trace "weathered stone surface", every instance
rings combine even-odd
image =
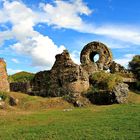
[[[114,88],[111,93],[115,98],[114,102],[119,103],[126,103],[127,101],[128,94],[129,88],[128,90],[128,85],[124,83],[121,83],[116,86]]]
[[[10,91],[20,92],[27,93],[31,92],[30,82],[13,82],[15,83],[10,83]]]
[[[35,95],[46,96],[56,97],[57,96],[62,96],[71,93],[80,93],[86,91],[89,87],[89,81],[87,72],[80,66],[74,63],[71,59],[69,54],[67,50],[64,50],[62,54],[60,54],[56,55],[56,60],[51,70],[49,71],[44,71],[37,73],[31,83],[31,86],[32,90],[31,94]]]
[[[95,71],[101,70],[105,70],[109,69],[110,65],[112,61],[112,54],[110,50],[102,43],[98,42],[93,42],[89,43],[85,46],[81,52],[80,59],[82,67],[90,74],[91,74]],[[99,60],[96,62],[94,62],[94,57],[97,53],[99,56]]]
[[[48,96],[49,96],[49,92],[48,94],[50,86],[50,82],[51,72],[49,71],[41,71],[37,73],[36,74],[35,76],[31,82],[31,90],[30,94],[34,95],[45,96],[43,97]]]
[[[12,106],[16,106],[19,102],[19,100],[11,96],[9,98],[9,104]]]
[[[6,105],[4,101],[0,101],[0,109],[5,109],[6,107]]]
[[[74,94],[71,93],[65,96],[64,97],[65,100],[71,103],[73,103],[73,105],[77,107],[81,107],[86,106],[90,104],[90,101],[87,99],[89,98],[87,98],[82,94],[78,93],[74,93]]]
[[[114,87],[112,91],[102,90],[101,92],[101,90],[97,92],[90,92],[86,94],[87,98],[94,104],[103,105],[107,105],[117,103],[121,104],[124,103],[128,102],[127,101],[128,93],[129,89],[128,91],[128,85],[123,83],[120,83]]]
[[[9,86],[7,73],[6,68],[6,64],[4,60],[0,58],[0,91],[9,91]]]
[[[110,66],[110,72],[113,73],[119,72],[124,73],[128,73],[128,70],[124,68],[124,67],[114,61],[113,61]]]

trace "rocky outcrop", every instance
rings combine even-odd
[[[70,56],[67,50],[64,50],[63,53],[56,56],[56,60],[51,70],[50,90],[51,94],[53,93],[54,96],[62,95],[70,93],[80,93],[86,91],[89,87],[88,76],[86,72],[87,71],[84,71],[82,67],[74,63],[70,57]]]
[[[80,93],[86,91],[89,87],[88,74],[84,71],[82,67],[74,63],[71,59],[69,54],[67,50],[64,50],[62,54],[60,54],[56,55],[56,60],[51,70],[49,71],[40,72],[35,75],[35,77],[32,82],[32,90],[33,94],[47,96],[55,97],[56,96],[62,96],[71,93]]]
[[[18,105],[19,101],[19,100],[11,96],[9,96],[9,105],[14,106]]]
[[[115,96],[114,97],[114,101],[112,102],[119,103],[126,103],[127,101],[128,94],[129,88],[128,90],[128,85],[124,83],[119,83],[119,84],[115,86],[111,93],[111,95]]]
[[[108,105],[116,103],[123,104],[121,103],[126,103],[127,101],[128,94],[129,88],[128,90],[128,85],[124,83],[120,83],[116,85],[112,90],[113,91],[101,90],[94,92],[92,92],[92,91],[86,94],[87,98],[94,104],[103,105]]]
[[[81,107],[86,106],[90,104],[90,100],[89,102],[88,98],[85,97],[84,94],[76,93],[72,94],[72,93],[69,94],[64,96],[64,99],[69,102],[72,103],[73,103],[73,105],[77,107]]]
[[[0,59],[0,91],[9,91],[9,86],[7,73],[6,69],[6,65],[5,61],[1,58]]]

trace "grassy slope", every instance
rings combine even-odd
[[[19,100],[18,106],[14,107],[14,108],[12,107],[11,109],[14,110],[12,109],[19,111],[39,111],[43,110],[42,111],[47,109],[51,109],[56,108],[54,109],[69,108],[73,106],[61,98],[60,97],[52,98],[45,98],[37,96],[30,96],[26,94],[14,92],[12,92],[8,94],[10,94],[10,96],[14,97],[14,98]],[[10,109],[9,107],[8,109],[10,110]]]
[[[67,108],[72,107],[60,99],[55,98],[53,99],[44,99],[40,97],[31,97],[27,95],[19,95],[16,93],[12,93],[13,96],[22,98],[19,100],[24,101],[24,103],[28,106],[24,107],[21,103],[15,110],[6,110],[8,111],[0,110],[0,139],[5,140],[134,140],[140,140],[140,95],[131,92],[129,95],[129,104],[123,105],[98,106],[93,106],[86,108],[75,108],[71,111],[64,111],[62,108],[66,107]],[[55,109],[45,109],[44,107],[39,110],[39,108],[33,111],[33,108],[27,105],[29,104],[34,104],[34,103],[43,105],[42,102],[46,103],[47,108],[49,104],[57,102],[57,99],[64,103],[60,108],[58,104],[56,104]],[[41,105],[37,105],[38,108]]]
[[[29,81],[33,79],[35,74],[33,73],[22,71],[23,72],[19,72],[12,75],[9,75],[8,78],[11,84],[12,81],[13,82],[25,82]]]

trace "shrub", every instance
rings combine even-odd
[[[129,66],[130,70],[134,73],[136,77],[140,80],[140,55],[135,55],[137,56],[134,56],[132,60],[129,62]]]
[[[6,100],[8,96],[6,92],[0,91],[0,97],[2,100]]]
[[[131,61],[129,63],[129,67],[130,69],[133,73],[137,79],[139,81],[137,81],[135,86],[134,87],[138,90],[140,90],[140,55],[135,55]]]
[[[104,72],[105,71],[102,71],[94,73],[91,77],[90,75],[90,81],[91,85],[93,85],[96,89],[103,90],[107,90],[111,91],[117,84],[122,82],[123,81],[121,76],[117,74],[113,74]]]

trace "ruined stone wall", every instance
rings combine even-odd
[[[6,64],[4,60],[0,58],[0,91],[9,91],[9,86],[7,73],[6,68]]]
[[[70,57],[70,56],[67,50],[63,50],[65,51],[63,53],[56,56],[56,60],[51,70],[50,90],[50,93],[56,96],[58,95],[62,96],[61,95],[72,93],[80,93],[85,91],[89,88],[89,84],[88,75],[84,69],[80,66],[74,63]]]
[[[114,61],[111,63],[110,70],[110,72],[113,73],[121,72],[122,73],[128,73],[128,70],[126,69],[122,66]]]
[[[34,95],[45,96],[49,96],[49,92],[50,82],[51,72],[49,71],[41,71],[37,73],[36,74],[31,82],[30,86],[31,88],[31,92],[28,94]]]
[[[45,97],[58,97],[66,95],[70,95],[73,99],[74,103],[82,105],[81,104],[79,100],[83,99],[83,97],[81,93],[86,92],[89,88],[90,84],[89,79],[89,77],[97,71],[104,70],[110,70],[111,73],[121,72],[125,72],[125,69],[120,65],[112,61],[112,55],[111,51],[107,48],[107,46],[100,42],[91,42],[86,45],[81,52],[81,54],[80,58],[81,64],[79,65],[75,64],[70,57],[69,51],[65,50],[64,49],[63,53],[56,55],[55,59],[56,59],[54,64],[51,70],[38,72],[30,83],[26,85],[27,84],[17,84],[17,87],[13,88],[13,90],[17,91],[26,92],[29,94],[33,95],[37,95]],[[128,87],[125,88],[125,85],[122,84],[116,88],[119,92],[114,91],[114,93],[104,95],[107,96],[115,96],[114,100],[120,100],[121,98],[121,101],[117,101],[121,103],[123,98],[124,100],[127,95],[127,89]],[[96,63],[94,60],[94,57],[97,53],[99,55],[99,59]],[[122,89],[126,89],[125,95],[125,97],[123,93],[124,91]],[[103,97],[99,96],[100,100]],[[87,102],[84,97],[85,102]],[[23,90],[26,89],[26,91]],[[94,84],[93,87],[94,89]]]
[[[12,82],[14,83],[10,83],[10,91],[21,92],[26,93],[30,93],[31,91],[31,87],[29,82]]]
[[[62,96],[71,93],[80,93],[85,91],[89,88],[89,84],[88,75],[83,69],[82,67],[74,63],[71,59],[69,54],[67,50],[63,50],[65,51],[61,54],[56,55],[56,60],[51,70],[49,71],[44,71],[37,73],[31,83],[32,89],[32,94],[36,95],[45,96],[49,96],[53,97],[58,96]]]

